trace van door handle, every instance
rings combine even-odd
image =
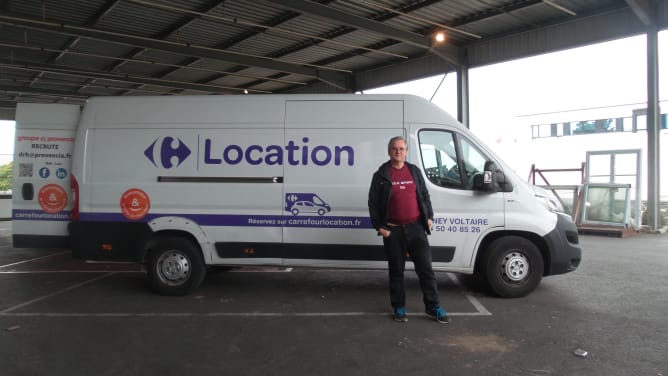
[[[284,178],[282,176],[266,177],[213,177],[201,176],[197,177],[185,176],[158,176],[156,181],[165,183],[169,182],[174,183],[283,183]]]
[[[24,183],[22,186],[21,192],[23,200],[29,201],[33,200],[34,196],[34,191],[33,184],[31,183]]]

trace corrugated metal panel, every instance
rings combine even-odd
[[[449,29],[446,45],[455,50],[448,62],[422,46],[395,40],[389,35],[346,25],[342,22],[284,8],[272,2],[244,0],[147,0],[147,5],[132,1],[76,0],[6,0],[0,13],[33,20],[48,20],[73,26],[178,43],[180,51],[170,51],[163,46],[146,48],[93,38],[72,36],[53,29],[39,30],[42,25],[16,26],[0,17],[0,85],[62,91],[64,100],[71,101],[67,94],[126,95],[203,93],[194,87],[186,88],[183,83],[209,83],[211,93],[242,92],[246,87],[273,92],[337,92],[343,89],[314,79],[315,76],[338,75],[327,79],[345,86],[347,82],[355,82],[363,88],[436,74],[455,69],[451,61],[459,58],[457,51],[468,51],[469,63],[473,66],[629,34],[643,28],[624,0],[551,0],[566,10],[538,0],[320,0],[316,2],[356,17],[381,22],[398,30],[428,36],[442,24],[482,36],[479,38]],[[243,66],[236,62],[197,57],[187,46],[205,46],[239,54],[245,63],[263,67]],[[129,76],[103,80],[86,78],[87,71],[110,72]],[[657,18],[664,28],[668,24],[668,17],[665,2],[658,2]],[[73,74],[40,73],[44,65],[53,67],[71,67]],[[36,100],[53,100],[54,96],[31,92],[21,96],[14,94],[10,98],[24,98],[28,95]],[[141,78],[164,79],[164,84],[148,85],[139,82]],[[304,68],[308,67],[308,74],[295,74]],[[155,62],[124,61],[123,58]],[[57,50],[34,50],[41,47]],[[273,70],[264,64],[274,64]]]
[[[287,38],[282,35],[278,35],[271,33],[262,33],[242,41],[227,49],[226,50],[244,54],[248,54],[258,56],[273,56],[276,51],[279,51],[295,44],[295,40],[291,38]]]
[[[58,48],[64,44],[71,38],[64,35],[43,32],[31,29],[17,28],[10,28],[5,26],[0,28],[0,43],[5,43],[39,47],[54,48]]]
[[[209,20],[198,20],[191,23],[187,26],[180,29],[177,32],[171,33],[167,40],[180,43],[190,43],[194,45],[216,47],[223,42],[229,39],[232,39],[246,31],[247,28]]]
[[[58,49],[61,51],[70,51],[60,55],[58,59],[52,62],[55,64],[80,68],[84,68],[90,70],[104,70],[120,61],[112,57],[125,56],[131,52],[132,48],[128,46],[110,43],[104,43],[87,39],[79,38],[73,46],[69,43],[61,45]],[[53,57],[55,58],[58,54],[54,52]]]
[[[96,24],[96,28],[132,35],[148,37],[162,37],[165,32],[173,29],[173,25],[184,21],[184,16],[180,14],[150,7],[132,2],[121,2],[115,7]]]
[[[356,30],[341,36],[335,39],[335,41],[350,46],[350,49],[354,49],[358,47],[369,47],[387,40],[388,38],[385,36],[379,35],[375,33],[371,33],[364,31]]]
[[[7,1],[7,8],[9,12],[28,15],[36,19],[47,21],[52,21],[56,20],[63,23],[76,24],[82,25],[87,23],[100,9],[104,8],[107,2],[102,0],[96,0],[81,2],[74,1],[42,0],[22,0],[20,1]]]
[[[100,71],[107,67],[111,66],[114,62],[114,60],[106,59],[101,59],[89,56],[76,55],[70,54],[65,54],[57,60],[57,65],[65,67],[71,67],[76,68],[87,71]]]

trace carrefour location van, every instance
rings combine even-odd
[[[404,95],[342,95],[321,95],[102,97],[89,99],[83,107],[54,104],[18,104],[13,207],[14,247],[69,246],[75,257],[87,260],[131,261],[145,264],[150,284],[157,292],[169,295],[187,294],[201,284],[210,265],[276,265],[314,267],[387,268],[381,240],[370,225],[367,202],[372,173],[386,160],[388,139],[401,134],[409,141],[408,161],[420,166],[434,205],[434,227],[430,239],[435,270],[482,274],[497,295],[514,298],[531,292],[544,276],[570,272],[578,267],[581,256],[576,227],[551,194],[522,180],[469,131],[441,109],[422,98]]]

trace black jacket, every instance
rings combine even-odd
[[[392,189],[392,185],[390,177],[390,161],[387,161],[374,173],[369,190],[368,204],[370,217],[373,228],[377,230],[386,226],[387,222],[387,208],[389,204]],[[427,233],[430,233],[428,225],[428,220],[433,218],[433,211],[429,193],[421,173],[418,167],[405,161],[415,182],[418,202],[418,207],[420,211],[420,219],[424,226]]]

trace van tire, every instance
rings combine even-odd
[[[495,240],[491,243],[483,257],[484,275],[492,291],[500,297],[509,298],[515,298],[525,296],[536,288],[541,281],[544,269],[544,263],[542,255],[536,245],[526,238],[515,236],[506,236]]]
[[[206,274],[206,270],[202,256],[198,246],[186,238],[175,236],[159,237],[152,242],[147,258],[147,272],[150,286],[156,292],[162,295],[175,296],[187,295],[201,284]]]

